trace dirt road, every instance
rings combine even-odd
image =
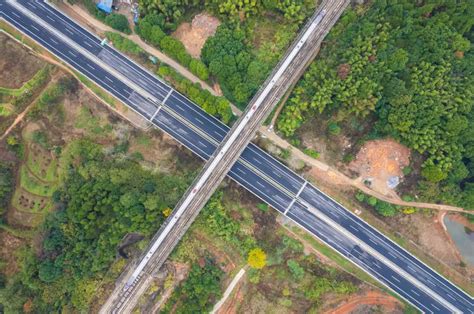
[[[323,313],[328,314],[343,314],[350,313],[355,310],[359,307],[364,306],[371,306],[369,307],[382,306],[382,313],[389,313],[396,312],[398,308],[401,312],[400,302],[395,298],[391,296],[375,291],[370,291],[362,295],[358,295],[351,298],[343,304],[336,308],[329,311]]]

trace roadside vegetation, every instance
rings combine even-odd
[[[103,22],[107,25],[116,30],[126,34],[131,34],[131,29],[127,18],[125,15],[116,13],[107,14],[97,8],[95,0],[67,0],[70,4],[82,3],[89,12],[92,15]]]
[[[224,97],[213,96],[209,91],[202,88],[199,83],[193,83],[177,72],[172,68],[163,63],[159,63],[153,64],[144,50],[132,41],[116,33],[108,32],[105,34],[109,40],[111,40],[114,46],[121,51],[131,56],[141,63],[152,69],[161,77],[171,84],[174,88],[188,97],[194,102],[204,109],[208,113],[220,119],[223,123],[227,124],[232,120],[233,116],[230,106],[230,102]]]

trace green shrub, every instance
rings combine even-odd
[[[359,202],[363,202],[365,200],[366,196],[365,194],[361,192],[357,192],[355,196],[355,197]]]
[[[378,201],[376,205],[375,206],[375,210],[381,215],[385,217],[389,217],[393,216],[397,214],[397,210],[395,206],[389,203],[382,201]]]
[[[207,68],[205,64],[201,61],[193,58],[189,64],[189,68],[191,72],[197,76],[202,80],[206,81],[209,77],[209,73]]]
[[[413,170],[410,166],[407,166],[403,168],[402,171],[404,175],[404,176],[408,176]]]
[[[289,267],[290,271],[290,272],[295,280],[301,280],[304,276],[305,272],[303,268],[294,260],[291,259],[287,261],[287,266]]]
[[[313,149],[309,148],[305,148],[303,152],[307,155],[311,157],[317,159],[315,158],[319,158],[320,154],[320,153]]]
[[[373,196],[368,196],[370,197],[366,198],[366,201],[368,205],[372,206],[376,206],[378,202],[377,198],[376,198]]]
[[[132,33],[131,32],[128,20],[125,15],[113,13],[108,15],[107,15],[105,19],[105,23],[112,28],[121,32],[128,34]]]
[[[264,212],[268,212],[269,208],[268,204],[264,203],[259,203],[258,205],[257,203],[257,208],[263,211]]]
[[[337,123],[335,122],[330,122],[328,125],[328,131],[330,135],[332,135],[336,136],[340,134],[341,130],[341,129]]]

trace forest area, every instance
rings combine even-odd
[[[346,120],[354,119],[355,129],[362,128],[365,120],[374,122],[364,136],[354,140],[360,142],[379,138],[392,137],[422,156],[421,177],[416,192],[426,201],[453,204],[470,209],[474,208],[474,54],[473,44],[474,1],[393,1],[377,0],[365,10],[361,7],[347,11],[326,39],[327,43],[295,88],[278,121],[278,131],[298,143],[298,129],[318,115],[326,115],[329,119],[327,134],[337,136]]]

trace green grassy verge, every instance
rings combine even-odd
[[[23,166],[20,171],[20,184],[22,188],[31,193],[40,196],[51,197],[55,189],[55,184],[46,184],[41,182],[28,172],[28,170]]]
[[[26,92],[28,92],[35,88],[37,86],[41,85],[44,81],[48,74],[49,70],[48,66],[45,66],[37,72],[34,76],[21,87],[17,89],[13,89],[2,87],[0,85],[0,94],[3,94],[13,96],[19,96]]]
[[[83,75],[78,72],[74,70],[72,70],[75,74],[78,79],[87,87],[91,90],[99,97],[103,100],[109,105],[113,108],[116,108],[116,99],[111,96],[104,91],[93,82]]]

